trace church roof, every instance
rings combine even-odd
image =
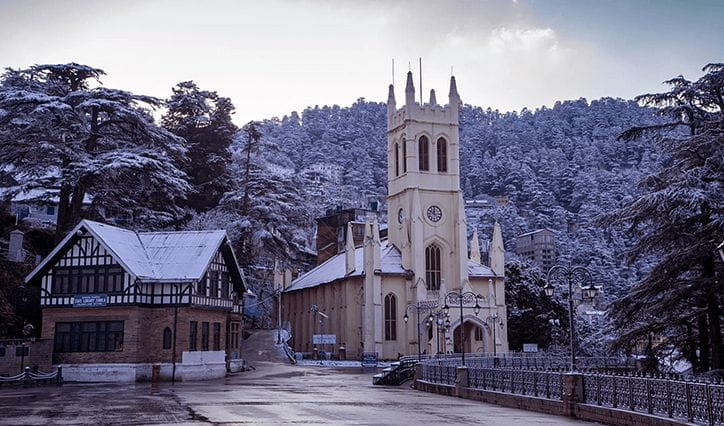
[[[341,278],[358,277],[364,276],[364,264],[363,247],[359,247],[355,249],[355,270],[348,275],[345,274],[346,270],[346,256],[344,252],[338,254],[294,280],[291,285],[284,291],[289,292],[333,282]],[[401,252],[394,246],[389,244],[387,239],[381,240],[381,256],[380,261],[381,273],[389,275],[401,275],[409,272],[401,266]]]
[[[468,259],[468,276],[476,278],[479,277],[489,277],[491,278],[496,276],[494,272],[487,266],[478,263]]]
[[[297,278],[284,292],[289,292],[318,286],[336,281],[345,278],[364,276],[364,264],[363,247],[357,247],[355,251],[355,270],[348,275],[346,273],[346,256],[344,252],[337,254],[318,266]],[[381,257],[380,261],[381,275],[400,275],[412,273],[401,266],[401,253],[394,245],[390,245],[387,239],[382,239],[381,244]],[[475,278],[482,277],[496,277],[489,267],[468,260],[468,275]]]

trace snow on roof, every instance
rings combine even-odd
[[[557,231],[554,230],[549,228],[542,228],[536,230],[521,234],[520,234],[515,238],[518,238],[531,235],[545,231],[548,231],[552,233],[557,234]]]
[[[489,267],[473,261],[468,259],[468,273],[469,277],[495,277],[495,274]]]
[[[364,247],[359,247],[355,249],[355,270],[348,275],[345,274],[346,270],[346,254],[343,252],[332,257],[320,265],[302,275],[292,282],[291,286],[284,291],[288,292],[313,287],[335,281],[342,278],[351,277],[360,277],[364,275]],[[387,238],[381,241],[381,261],[380,265],[382,274],[405,274],[409,272],[401,266],[401,254],[395,246],[389,244]]]
[[[226,237],[226,232],[222,230],[213,230],[209,231],[168,232],[148,233],[139,233],[139,237],[148,255],[150,264],[156,279],[162,280],[189,279],[198,279],[203,275],[218,249]]]
[[[84,219],[64,239],[26,278],[27,283],[52,260],[78,231],[86,230],[98,240],[128,272],[145,282],[156,281],[187,281],[201,279],[219,248],[226,238],[226,232],[222,230],[163,232],[137,232]]]

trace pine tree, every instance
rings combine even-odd
[[[103,218],[122,217],[130,220],[134,227],[167,225],[181,216],[178,204],[185,196],[188,186],[185,174],[175,166],[186,161],[185,141],[154,124],[148,108],[160,107],[161,101],[154,98],[99,86],[91,87],[105,73],[97,68],[71,63],[55,65],[38,65],[22,70],[8,69],[0,81],[0,161],[20,185],[15,190],[38,188],[59,190],[59,203],[56,239],[61,239],[81,218],[84,200],[92,196],[91,214]]]
[[[628,255],[630,261],[652,255],[656,260],[649,272],[633,286],[627,295],[614,303],[612,315],[619,334],[618,345],[627,347],[646,341],[652,333],[664,337],[668,346],[688,358],[696,371],[724,368],[721,328],[722,303],[724,292],[721,262],[716,259],[716,248],[724,236],[724,64],[710,64],[703,68],[705,75],[693,83],[680,76],[666,82],[671,88],[668,92],[638,96],[636,101],[657,108],[659,114],[667,119],[666,123],[633,127],[621,134],[621,139],[632,142],[652,133],[658,136],[661,148],[670,158],[663,168],[642,180],[640,185],[644,193],[621,208],[603,218],[605,224],[626,224],[638,238]]]
[[[188,197],[188,206],[199,212],[206,211],[216,206],[223,195],[229,188],[229,179],[227,168],[231,155],[229,148],[238,129],[230,119],[235,109],[229,98],[221,97],[215,92],[202,90],[192,81],[184,81],[173,88],[173,95],[165,102],[168,110],[162,119],[162,125],[176,135],[184,138],[187,142],[189,162],[185,165],[184,170],[188,175],[192,190]]]

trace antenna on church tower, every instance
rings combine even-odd
[[[423,99],[423,95],[422,76],[422,59],[423,58],[419,57],[420,81],[420,104],[421,106],[424,104]]]
[[[392,84],[394,87],[395,77],[394,59],[394,57],[393,59],[392,57]]]

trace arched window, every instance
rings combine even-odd
[[[391,293],[385,297],[384,302],[384,316],[385,336],[385,340],[396,340],[396,321],[397,315],[396,310],[396,296]]]
[[[483,339],[483,330],[481,327],[477,326],[475,328],[474,337],[475,341],[482,341]]]
[[[429,171],[429,139],[425,136],[421,136],[419,140],[418,148],[419,168],[420,171]]]
[[[394,148],[394,160],[395,176],[399,176],[399,147],[397,143],[395,143]]]
[[[401,141],[402,147],[402,165],[403,165],[402,169],[403,173],[407,173],[407,163],[406,142],[404,138],[404,136]]]
[[[172,345],[172,332],[170,328],[166,327],[163,332],[163,349],[170,349]]]
[[[441,260],[440,249],[436,244],[432,244],[425,249],[426,285],[428,290],[440,290],[441,278]]]
[[[439,138],[437,142],[437,172],[447,172],[447,146],[445,138]]]

